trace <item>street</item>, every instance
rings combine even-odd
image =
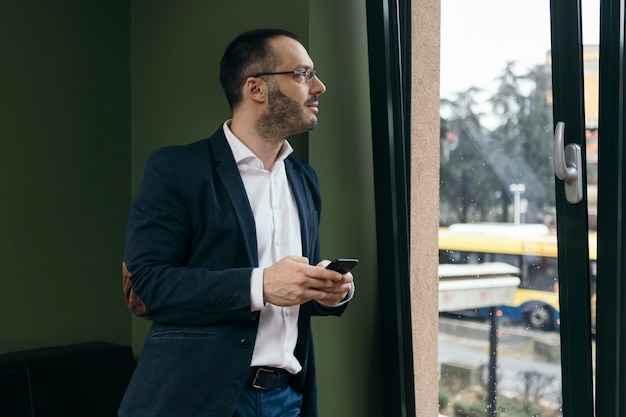
[[[557,407],[561,404],[561,387],[560,342],[558,332],[535,331],[513,325],[499,326],[500,335],[497,342],[497,390],[499,394],[521,397],[525,395],[540,399],[542,404]],[[439,329],[439,365],[448,363],[461,364],[474,369],[482,369],[481,378],[485,384],[489,360],[489,322],[478,322],[440,316]]]

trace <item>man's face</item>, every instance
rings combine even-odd
[[[311,97],[305,100],[299,102],[280,91],[278,87],[272,86],[269,91],[268,98],[268,110],[260,117],[259,124],[267,136],[278,136],[282,138],[309,131],[316,127],[318,122],[316,105],[317,101],[317,97]]]
[[[267,138],[276,135],[283,138],[308,131],[316,127],[318,122],[318,97],[326,91],[324,84],[315,76],[309,80],[303,75],[281,74],[268,81],[268,108],[261,116],[258,123]],[[278,57],[279,65],[273,71],[287,71],[313,69],[313,63],[305,49],[299,42],[287,37],[281,37],[271,41],[273,48]]]

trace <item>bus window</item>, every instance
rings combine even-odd
[[[524,256],[524,278],[520,287],[534,290],[547,291],[555,291],[557,288],[557,258],[553,258],[534,256]]]

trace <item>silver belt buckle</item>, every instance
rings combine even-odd
[[[271,370],[263,368],[258,368],[255,374],[254,380],[252,384],[252,387],[257,389],[264,390],[268,390],[271,388],[264,387],[259,385],[258,386],[256,382],[259,376],[259,374],[261,371],[272,374],[274,373]]]

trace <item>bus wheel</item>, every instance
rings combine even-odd
[[[525,317],[527,326],[532,329],[548,330],[552,330],[552,316],[549,310],[543,306],[536,306],[530,310],[525,313]]]

